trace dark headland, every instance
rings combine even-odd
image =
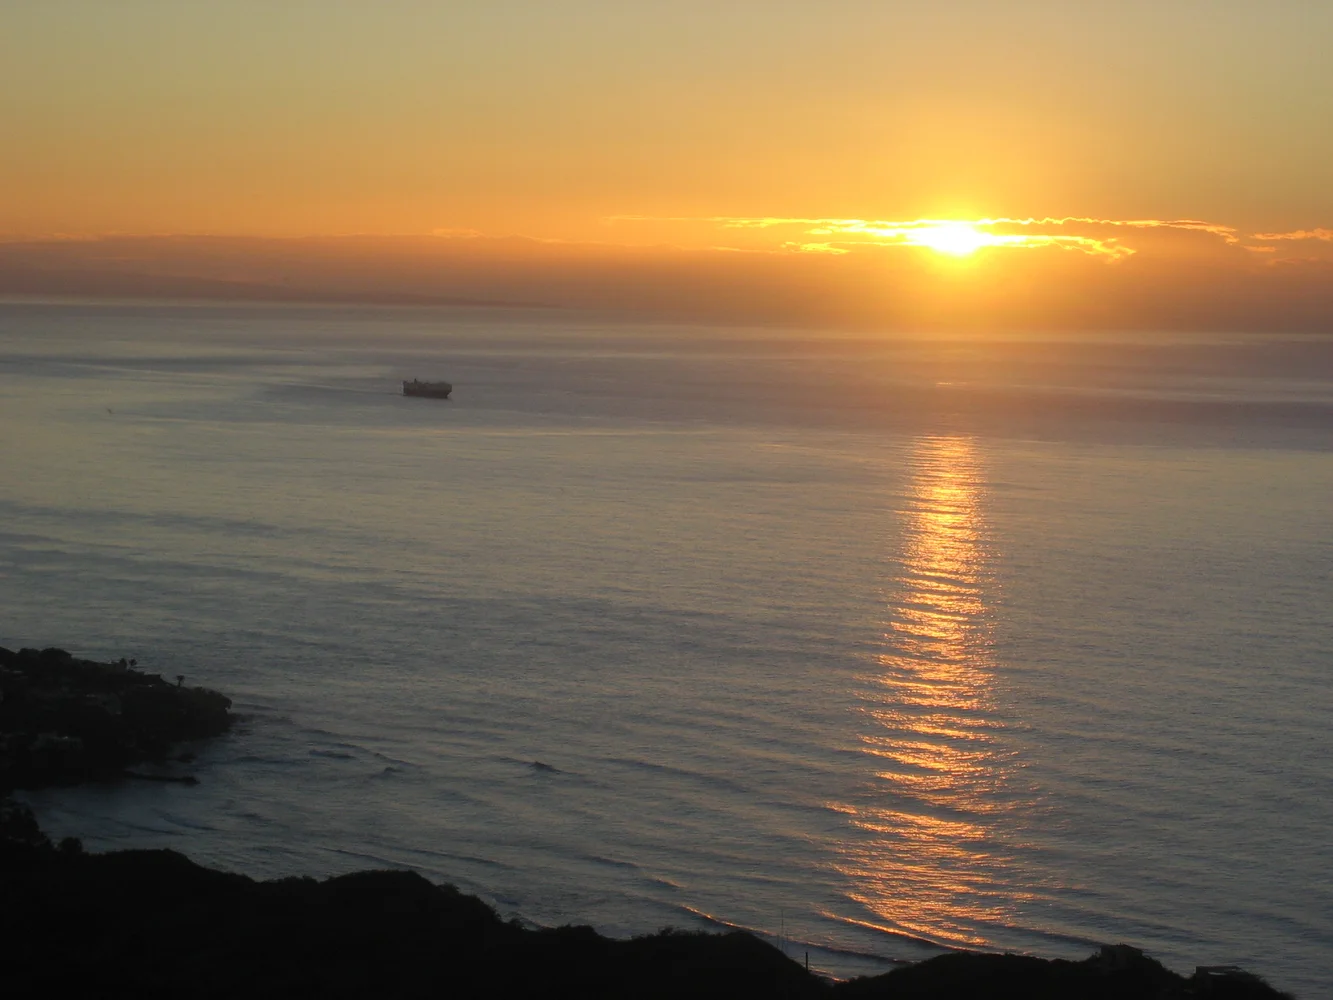
[[[0,923],[5,982],[40,985],[42,993],[150,997],[566,997],[1019,998],[1035,1000],[1156,998],[1276,998],[1284,995],[1237,969],[1201,969],[1184,978],[1130,947],[1109,947],[1080,962],[961,951],[851,982],[831,983],[752,935],[672,931],[625,940],[605,938],[586,926],[533,930],[501,918],[479,899],[402,871],[364,872],[327,879],[291,878],[264,882],[202,867],[175,851],[86,852],[72,837],[55,846],[40,830],[30,810],[7,796],[14,789],[118,778],[137,765],[169,762],[175,744],[225,733],[232,720],[229,701],[220,694],[136,671],[127,663],[100,664],[74,658],[61,650],[0,651]]]
[[[233,720],[229,698],[202,687],[185,687],[183,675],[173,684],[158,675],[135,670],[128,661],[101,663],[76,658],[59,648],[10,650],[0,648],[0,790],[67,785],[139,774],[128,769],[141,764],[165,764],[173,747],[183,742],[213,737],[227,731]]]

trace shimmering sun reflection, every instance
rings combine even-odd
[[[973,440],[961,437],[928,437],[919,442],[912,457],[913,479],[902,511],[903,541],[898,570],[888,591],[884,648],[863,698],[867,725],[861,739],[874,775],[864,799],[848,808],[855,830],[843,847],[843,872],[853,880],[852,897],[870,913],[866,923],[939,943],[978,945],[987,942],[980,928],[1002,919],[1014,896],[994,892],[999,861],[992,847],[992,819],[1000,806],[1004,767],[991,700],[992,660],[987,596],[988,576],[983,514],[984,486]]]

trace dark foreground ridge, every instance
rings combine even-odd
[[[587,926],[534,930],[501,918],[479,899],[403,871],[363,872],[319,881],[295,878],[264,882],[200,867],[176,852],[162,850],[85,854],[74,839],[52,847],[25,807],[9,802],[0,818],[0,933],[8,982],[40,982],[46,994],[153,997],[490,997],[681,998],[1011,998],[1015,1000],[1229,998],[1275,998],[1283,995],[1243,972],[1201,971],[1186,980],[1129,947],[1108,948],[1082,962],[958,952],[871,978],[831,985],[752,935],[665,931],[629,940],[606,939]]]
[[[2,794],[7,790],[112,778],[139,764],[165,760],[176,743],[219,735],[231,724],[230,701],[219,693],[132,670],[130,663],[94,663],[57,649],[0,650],[0,942],[5,984],[40,984],[43,995],[133,996],[137,998],[319,997],[843,998],[1087,1000],[1277,998],[1283,995],[1240,970],[1201,970],[1184,979],[1130,947],[1108,948],[1082,962],[960,952],[850,983],[829,983],[752,935],[670,931],[628,940],[607,939],[586,926],[536,930],[502,919],[480,900],[404,871],[363,872],[319,881],[297,878],[265,882],[201,867],[177,852],[161,850],[87,854],[74,837],[52,846],[27,807]]]
[[[23,649],[16,653],[0,647],[0,790],[65,785],[117,777],[136,764],[163,761],[176,743],[219,735],[231,725],[230,700],[215,691],[165,681],[161,676],[133,670],[128,662],[102,663],[79,659],[60,649]]]

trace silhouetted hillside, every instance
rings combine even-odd
[[[363,872],[319,881],[301,877],[265,882],[204,868],[172,850],[87,854],[73,837],[53,846],[25,805],[0,796],[0,944],[6,983],[41,984],[42,994],[153,997],[329,997],[844,998],[990,998],[1124,1000],[1131,998],[1274,998],[1282,995],[1239,970],[1202,970],[1186,980],[1129,947],[1107,948],[1081,963],[1019,956],[954,953],[875,977],[835,985],[815,975],[751,934],[666,931],[629,940],[606,939],[587,926],[534,930],[503,920],[479,899],[402,871]],[[94,663],[57,649],[0,651],[0,791],[110,777],[137,763],[163,759],[178,741],[222,734],[231,724],[230,701],[219,693],[132,670],[129,663]]]
[[[0,864],[0,932],[9,982],[41,982],[45,994],[154,997],[611,997],[917,998],[1105,998],[1273,998],[1281,995],[1244,973],[1199,974],[1187,981],[1131,948],[1109,948],[1081,963],[961,952],[851,983],[830,984],[751,935],[665,932],[629,940],[607,939],[586,926],[533,931],[503,920],[478,899],[403,871],[363,872],[319,881],[295,878],[264,882],[207,869],[172,851],[131,851],[88,856],[73,839],[53,848],[24,808],[8,802],[4,809]]]

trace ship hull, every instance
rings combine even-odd
[[[445,382],[422,382],[417,380],[403,382],[403,395],[426,398],[448,399],[452,391],[452,384]]]

